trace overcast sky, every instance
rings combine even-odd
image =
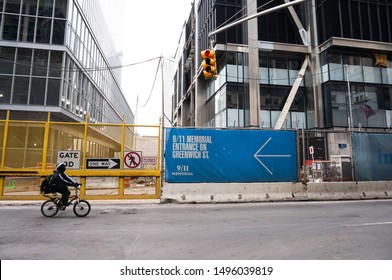
[[[143,61],[163,55],[168,58],[174,55],[177,47],[184,23],[188,19],[191,9],[192,0],[147,0],[143,1],[133,0],[99,0],[106,18],[109,27],[112,31],[112,36],[119,51],[123,50],[123,65]],[[159,119],[161,112],[161,80],[157,80],[154,90],[149,102],[144,108],[140,108],[140,105],[145,105],[152,87],[159,59],[141,65],[122,68],[122,89],[134,114],[136,113],[136,99],[139,94],[139,107],[137,111],[137,124],[159,124]]]

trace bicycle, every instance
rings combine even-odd
[[[89,202],[80,198],[80,185],[75,188],[75,194],[71,194],[68,200],[68,205],[73,204],[73,211],[76,216],[81,217],[85,217],[90,213],[91,207]],[[46,217],[54,217],[62,206],[61,200],[61,196],[56,192],[48,193],[43,195],[50,198],[41,204],[41,213]]]

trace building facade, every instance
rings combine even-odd
[[[3,119],[6,111],[10,111],[11,118],[18,118],[38,120],[42,114],[44,119],[47,115],[40,112],[51,112],[51,119],[63,121],[85,121],[87,116],[89,123],[121,123],[123,116],[126,123],[134,123],[134,116],[120,88],[121,75],[112,68],[121,65],[120,54],[116,51],[103,17],[98,1],[76,0],[0,0],[0,114]]]
[[[195,1],[180,41],[180,46],[177,55],[178,69],[174,78],[175,84],[173,95],[173,121],[179,126],[203,126],[228,128],[232,127],[270,129],[293,129],[302,128],[323,131],[345,131],[349,130],[388,131],[392,126],[392,2],[385,0],[310,0],[269,13],[210,36],[210,33],[230,23],[259,12],[290,2],[286,0],[269,1],[265,0],[200,0]],[[219,78],[206,80],[201,73],[201,51],[210,47],[216,50]],[[329,152],[333,154],[337,142],[350,143],[349,139],[340,139],[324,135],[323,146],[327,142]],[[284,110],[288,102],[290,110]],[[306,71],[300,76],[301,70]]]

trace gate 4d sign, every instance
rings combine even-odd
[[[142,163],[142,152],[140,151],[133,151],[129,152],[124,152],[124,164],[123,168],[126,169],[142,169],[143,164]]]
[[[67,169],[80,169],[80,164],[81,152],[79,151],[70,151],[66,150],[68,151],[58,151],[57,158],[57,164],[62,163],[63,163],[66,165]]]
[[[86,169],[119,169],[120,167],[120,159],[118,158],[107,158],[105,159],[101,158],[99,159],[86,159]]]

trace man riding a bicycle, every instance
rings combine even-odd
[[[50,185],[53,191],[56,192],[61,193],[61,210],[65,210],[66,206],[68,206],[68,200],[70,193],[69,189],[68,191],[68,186],[71,186],[78,187],[80,184],[76,182],[65,173],[66,167],[67,166],[63,163],[59,163],[54,171],[54,173],[51,180]]]

